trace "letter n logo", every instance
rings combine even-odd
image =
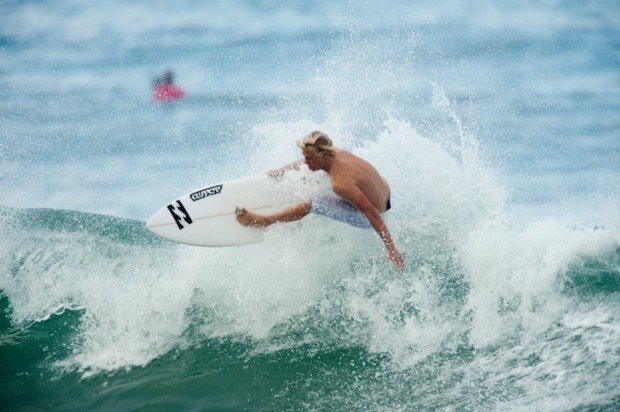
[[[180,230],[184,228],[182,222],[183,219],[188,225],[194,223],[183,205],[180,200],[176,200],[176,208],[174,204],[167,205],[167,207],[175,221],[175,222]],[[181,217],[176,213],[177,209],[182,215]]]

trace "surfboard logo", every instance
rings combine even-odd
[[[186,209],[180,200],[176,200],[176,205],[170,203],[167,207],[179,229],[180,230],[184,228],[183,223],[182,225],[182,220],[186,222],[188,225],[194,223]],[[180,212],[182,216],[179,216],[176,211]]]
[[[196,201],[211,196],[221,193],[223,185],[221,184],[219,185],[218,185],[203,189],[199,191],[193,193],[189,196],[192,201]]]

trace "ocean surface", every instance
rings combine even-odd
[[[611,411],[620,409],[620,2],[554,0],[532,1],[313,1],[221,0],[137,1],[7,0],[0,2],[0,411],[105,411],[323,411],[496,410]],[[170,200],[207,184],[259,173],[299,158],[294,141],[315,128],[327,132],[335,142],[372,162],[391,184],[393,208],[385,219],[406,261],[402,274],[385,263],[383,246],[375,234],[311,215],[299,223],[271,227],[263,243],[234,248],[200,248],[176,244],[154,236],[143,227],[146,220]],[[181,101],[161,105],[151,99],[151,81],[169,68],[188,95]]]

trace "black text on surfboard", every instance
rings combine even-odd
[[[176,206],[173,204],[168,205],[167,207],[175,221],[180,231],[184,227],[181,222],[182,218],[188,225],[193,223],[193,222],[187,211],[179,199],[176,202]],[[183,216],[184,217],[179,216],[175,212],[176,208]]]
[[[216,195],[220,193],[222,189],[223,184],[219,184],[221,185],[218,185],[203,189],[194,193],[190,194],[190,199],[191,197],[192,201],[196,201],[204,198],[209,196]]]

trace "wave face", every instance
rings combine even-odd
[[[295,4],[252,1],[177,2],[174,8],[119,0],[89,4],[61,1],[2,2],[0,16],[0,110],[0,405],[9,410],[562,410],[615,410],[619,406],[620,358],[620,257],[618,127],[620,85],[617,74],[618,6],[549,1],[517,5],[500,2],[429,4],[319,1]],[[198,248],[170,243],[147,232],[143,222],[174,197],[212,183],[258,173],[290,162],[299,156],[293,140],[316,128],[327,132],[336,143],[371,161],[390,183],[393,207],[385,219],[406,261],[400,274],[385,263],[383,246],[375,234],[312,215],[297,223],[271,227],[263,243],[236,248]],[[171,66],[188,97],[174,104],[162,106],[150,101],[150,79]]]
[[[605,228],[577,229],[549,219],[518,228],[504,216],[503,190],[475,159],[456,159],[439,145],[417,134],[408,123],[390,120],[376,141],[356,150],[361,156],[375,158],[395,189],[388,222],[406,258],[406,272],[396,273],[384,262],[382,247],[374,234],[312,216],[299,223],[271,228],[265,242],[240,248],[206,249],[172,244],[147,233],[142,222],[79,212],[45,209],[3,209],[0,279],[3,293],[2,346],[6,376],[25,369],[53,382],[33,404],[44,399],[70,410],[84,403],[91,408],[145,403],[162,386],[168,394],[164,403],[158,395],[153,404],[192,408],[318,408],[341,409],[443,407],[541,408],[607,405],[612,401],[619,375],[617,346],[620,336],[615,317],[620,295],[618,230]],[[33,378],[23,377],[4,396],[22,406],[30,405],[11,397],[31,389]],[[65,388],[81,388],[70,403],[60,396]],[[401,160],[415,164],[415,179],[402,171]]]

